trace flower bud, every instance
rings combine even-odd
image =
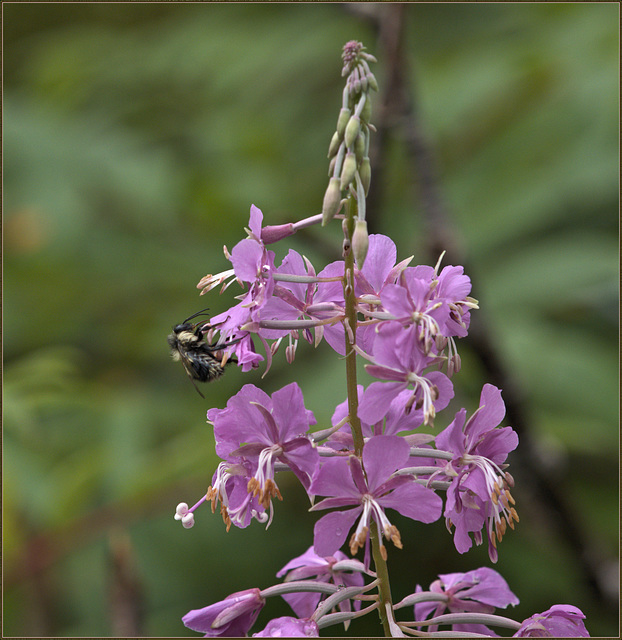
[[[276,225],[269,225],[262,228],[261,233],[261,241],[265,244],[270,244],[292,235],[296,232],[293,223],[286,223],[288,224]]]
[[[322,226],[326,225],[337,213],[339,211],[341,200],[341,195],[340,182],[339,178],[332,177],[334,178],[330,178],[329,185],[325,193],[322,211]]]
[[[365,156],[362,160],[359,169],[359,175],[364,188],[365,196],[369,195],[368,194],[371,180],[371,166],[369,157]]]
[[[342,108],[339,115],[338,120],[336,131],[340,139],[342,139],[344,135],[347,124],[351,116],[351,110],[347,108]]]
[[[345,142],[347,149],[351,149],[360,131],[360,118],[355,115],[350,118],[346,127],[344,137]]]
[[[362,66],[359,65],[358,70],[359,68],[359,75],[361,82],[361,88],[363,93],[366,93],[368,88],[368,80],[365,71]]]
[[[367,225],[365,220],[356,220],[352,241],[352,248],[355,260],[359,270],[362,269],[367,254],[369,243]]]
[[[369,72],[366,76],[367,81],[371,89],[378,91],[378,86],[377,81],[373,73]]]
[[[335,132],[331,140],[327,156],[329,159],[333,158],[337,154],[341,141],[341,139],[338,133],[339,132]]]
[[[361,163],[364,157],[365,157],[366,149],[365,135],[362,130],[357,137],[354,142],[354,152],[357,159],[357,163]]]
[[[347,188],[349,184],[353,181],[357,168],[356,157],[354,153],[348,152],[346,155],[343,165],[341,175],[340,189],[343,190]]]

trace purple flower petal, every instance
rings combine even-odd
[[[392,508],[408,518],[425,523],[429,523],[434,522],[439,519],[442,513],[443,503],[442,499],[430,489],[416,483],[412,482],[396,488],[389,494],[377,500],[384,508]]]
[[[314,477],[309,490],[311,494],[325,496],[347,496],[358,501],[360,493],[354,485],[347,458],[330,458],[324,461]]]
[[[319,628],[315,621],[305,618],[299,619],[287,616],[271,620],[262,631],[252,635],[255,637],[319,637]]]
[[[204,633],[206,637],[235,637],[245,636],[255,621],[265,602],[261,597],[259,589],[254,588],[234,593],[221,601],[198,610],[192,610],[182,618],[184,625],[192,630]]]
[[[369,424],[373,424],[385,417],[389,410],[391,403],[396,396],[407,387],[407,383],[403,382],[374,382],[365,390],[358,412],[360,418]]]
[[[584,624],[585,615],[576,607],[569,605],[555,605],[541,614],[535,614],[523,622],[519,630],[515,633],[513,637],[556,637],[560,638],[579,637],[589,637],[589,634]]]
[[[396,470],[403,467],[408,460],[410,448],[406,442],[399,436],[376,436],[368,440],[364,446],[362,455],[370,493],[389,478]]]
[[[519,601],[515,594],[511,591],[505,579],[496,571],[488,567],[483,567],[464,573],[441,574],[439,575],[445,591],[454,594],[452,611],[469,610],[474,609],[460,609],[460,603],[466,599],[499,608],[505,608],[509,605],[518,605]]]
[[[384,287],[382,294],[382,303],[386,310],[397,318],[406,318],[411,316],[413,311],[413,307],[408,298],[407,290],[404,287],[396,285],[389,284]]]
[[[445,450],[458,455],[462,455],[465,450],[465,436],[463,431],[466,415],[466,410],[464,408],[457,412],[452,422],[440,433],[435,437],[435,442],[438,449]]]
[[[252,233],[257,239],[261,239],[261,230],[263,218],[263,214],[261,210],[252,203],[250,209],[249,228]]]
[[[394,267],[397,256],[397,250],[394,242],[387,236],[380,234],[369,234],[369,246],[362,273],[367,281],[372,287],[373,291],[377,293],[381,290],[389,274]]]
[[[231,253],[231,259],[236,275],[240,280],[251,283],[254,282],[258,275],[258,268],[262,261],[264,250],[263,246],[253,239],[247,238],[237,243],[234,247]]]
[[[361,511],[363,507],[358,507],[350,510],[332,512],[324,516],[317,521],[314,527],[314,548],[316,553],[321,556],[328,556],[333,554],[343,545],[349,532]]]
[[[465,430],[468,434],[470,441],[475,442],[483,432],[487,431],[494,428],[499,425],[505,415],[505,406],[501,396],[501,391],[496,387],[490,384],[485,384],[482,390],[480,398],[480,408],[471,418],[468,422]]]
[[[282,441],[299,436],[307,432],[310,426],[316,423],[315,419],[312,412],[305,409],[303,395],[301,389],[294,381],[272,394],[273,410],[273,414],[276,421],[280,428],[280,436]]]
[[[326,558],[317,555],[311,545],[304,553],[289,561],[276,575],[278,577],[283,577],[287,572],[300,567],[308,567],[313,572],[308,575],[318,575],[324,570],[328,568],[328,562]]]

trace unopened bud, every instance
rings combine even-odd
[[[341,175],[340,189],[343,190],[347,188],[349,184],[353,181],[356,172],[357,166],[356,157],[354,153],[348,152],[346,155],[343,165]]]
[[[359,173],[364,190],[366,197],[368,194],[371,181],[371,166],[369,157],[365,156],[362,160],[359,169]]]
[[[369,245],[369,240],[366,220],[356,220],[352,241],[352,248],[357,266],[361,270],[363,266],[367,253]]]
[[[367,92],[368,88],[368,80],[365,71],[362,67],[363,66],[359,66],[359,75],[361,83],[361,88],[363,93]]]
[[[333,136],[329,145],[329,148],[327,156],[330,159],[337,155],[341,142],[341,139],[337,131],[333,135]]]
[[[340,182],[339,178],[332,177],[334,178],[330,178],[329,184],[324,196],[322,212],[322,226],[326,225],[339,211],[341,200],[341,195]]]
[[[344,138],[347,149],[351,149],[360,131],[360,118],[356,115],[351,117],[347,124],[345,131]]]
[[[378,91],[378,86],[377,81],[373,73],[369,72],[366,76],[367,81],[370,88],[376,91]]]
[[[366,146],[365,135],[363,131],[361,131],[355,140],[354,145],[354,152],[356,156],[358,164],[362,161],[365,155],[366,150]]]
[[[264,244],[271,244],[296,233],[293,223],[286,223],[288,224],[276,225],[269,225],[262,228],[261,233],[261,239]]]
[[[341,140],[343,138],[348,122],[351,116],[351,110],[348,108],[342,108],[339,115],[338,120],[337,127],[336,131]]]
[[[352,93],[357,94],[361,93],[361,84],[359,66],[353,70],[353,71],[349,78],[352,84],[353,89]]]

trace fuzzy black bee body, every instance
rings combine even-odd
[[[204,341],[203,330],[207,323],[192,324],[188,321],[204,312],[200,312],[190,317],[183,322],[174,326],[173,331],[168,337],[168,342],[173,360],[182,362],[185,371],[200,395],[204,397],[194,381],[209,382],[218,378],[224,374],[224,367],[222,363],[224,356],[224,349],[231,344],[235,344],[238,340],[231,341],[226,344],[220,344],[210,345]]]

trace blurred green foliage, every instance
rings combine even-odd
[[[255,525],[225,534],[220,517],[199,512],[195,529],[184,531],[171,517],[177,501],[191,502],[205,490],[217,463],[204,414],[209,405],[221,407],[242,384],[252,382],[271,392],[295,378],[322,427],[345,394],[341,361],[301,343],[295,364],[287,366],[281,353],[267,378],[230,368],[224,379],[208,388],[206,406],[168,356],[165,340],[171,326],[206,305],[214,314],[230,305],[230,296],[197,298],[196,282],[227,267],[221,250],[242,238],[251,202],[262,208],[267,223],[278,224],[318,213],[327,181],[325,155],[341,102],[340,49],[347,40],[360,39],[376,54],[374,32],[351,6],[338,4],[84,3],[4,3],[3,7],[4,243],[4,635],[104,636],[115,634],[110,607],[110,541],[117,530],[129,535],[144,608],[144,636],[194,635],[181,625],[180,616],[243,588],[272,584],[274,573],[311,544],[313,523],[303,491],[288,479],[279,480],[284,499],[268,532]],[[523,388],[543,461],[555,470],[581,523],[605,553],[615,557],[618,546],[618,10],[618,3],[421,3],[406,7],[408,54],[422,117],[440,163],[442,188],[472,266],[473,292],[490,318],[495,342]],[[504,539],[498,567],[520,599],[517,619],[565,601],[583,608],[592,635],[615,635],[617,614],[589,592],[574,558],[518,484],[520,527]],[[390,553],[396,599],[429,582],[439,573],[471,569],[489,562],[482,547],[458,557],[441,521],[431,528],[399,520],[405,551]],[[384,203],[375,214],[376,229],[395,238],[401,256],[426,261],[420,206],[413,197],[414,176],[401,140],[393,137],[383,164]],[[291,244],[319,267],[339,256],[339,228],[301,232]],[[463,373],[455,378],[457,401],[472,410],[484,381],[466,340],[462,346]],[[370,617],[351,626],[355,635],[378,635],[377,621]],[[271,603],[259,622],[288,613],[285,604]],[[376,68],[381,86],[385,75],[382,58]]]

